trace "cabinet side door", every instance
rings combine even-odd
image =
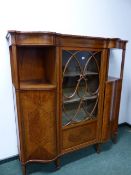
[[[56,94],[55,90],[39,91],[33,91],[30,90],[26,91],[20,91],[20,102],[21,120],[23,128],[22,129],[22,133],[24,141],[24,162],[33,161],[43,161],[47,162],[54,159],[55,158],[57,153],[56,144],[56,106],[55,104]]]
[[[110,139],[110,138],[115,139],[116,139],[118,130],[118,122],[119,112],[120,102],[121,92],[122,80],[120,79],[114,79],[116,80],[108,81],[106,83],[105,97],[104,104],[103,123],[102,130],[102,141],[106,141]]]

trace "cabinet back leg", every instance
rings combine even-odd
[[[56,169],[60,169],[60,158],[57,158],[55,161]]]
[[[22,168],[23,175],[26,175],[26,165],[24,164],[23,163]]]
[[[112,137],[112,141],[115,145],[117,142],[117,133],[115,133]]]
[[[99,154],[101,150],[101,145],[102,144],[98,143],[95,145],[96,152]]]

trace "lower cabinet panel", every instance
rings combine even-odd
[[[106,82],[105,96],[104,107],[103,118],[102,135],[102,141],[106,141],[113,137],[117,136],[118,128],[118,120],[119,114],[120,100],[121,94],[122,80],[120,79],[115,79]]]
[[[106,141],[110,138],[111,124],[112,111],[113,107],[113,102],[114,96],[115,90],[114,92],[115,86],[114,81],[108,81],[107,83],[106,81],[105,95],[104,108],[103,119],[102,134],[102,141]]]
[[[20,119],[22,123],[22,135],[24,146],[23,145],[24,155],[24,160],[25,162],[29,160],[50,160],[56,157],[57,152],[56,143],[57,139],[56,138],[56,120],[55,109],[56,111],[55,104],[55,99],[56,101],[55,95],[55,91],[50,90],[52,91],[34,91],[32,94],[32,91],[22,91],[18,92],[19,94],[20,104],[19,104],[21,114]]]
[[[73,127],[63,129],[63,145],[62,143],[63,150],[74,147],[75,146],[86,143],[87,142],[88,142],[92,141],[96,139],[97,123],[96,119],[95,121],[93,121],[89,123],[84,124],[75,126]]]

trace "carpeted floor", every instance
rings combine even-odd
[[[33,164],[28,166],[27,169],[28,175],[130,175],[131,173],[131,128],[123,126],[119,127],[119,132],[118,143],[113,145],[111,141],[103,145],[102,146],[100,155],[96,153],[93,146],[64,156],[61,160],[61,169],[56,171],[55,172],[55,168],[54,163],[46,164]],[[14,160],[6,163],[0,164],[0,175],[22,175],[21,168],[19,161],[20,160]]]

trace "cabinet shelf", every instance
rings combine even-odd
[[[39,80],[30,80],[26,81],[21,81],[20,84],[20,89],[23,90],[49,90],[57,88],[56,87],[56,85],[50,84],[50,83]]]
[[[74,71],[76,72],[67,72],[62,76],[65,77],[71,77],[80,76],[81,75],[79,71]],[[83,74],[86,76],[95,75],[99,75],[97,74],[99,73],[95,72],[88,71]]]
[[[115,81],[119,79],[120,79],[120,78],[109,76],[108,77],[108,81]]]
[[[94,115],[87,115],[84,110],[85,109],[81,109],[77,115],[75,116],[74,116],[76,112],[76,110],[75,109],[71,109],[67,111],[67,116],[66,113],[63,112],[62,117],[63,118],[62,122],[63,126],[65,126],[69,124],[71,121],[72,125],[74,123],[81,122],[87,120],[95,119],[97,117]]]
[[[78,94],[76,94],[71,98],[69,98],[63,97],[63,102],[64,104],[76,102],[82,100],[80,99],[85,100],[90,100],[98,98],[97,97],[97,95],[93,95],[90,93],[86,92],[86,94],[85,94],[82,92],[80,93],[81,95],[80,97]],[[70,90],[66,90],[69,88],[65,89],[62,90],[67,93],[64,93],[65,96],[68,96],[68,93],[66,92],[70,92]],[[83,94],[83,97],[82,95]]]

